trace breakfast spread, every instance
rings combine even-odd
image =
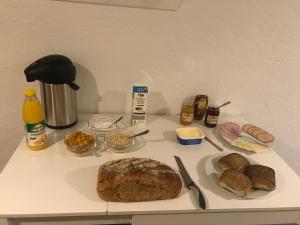
[[[182,185],[179,175],[171,168],[167,165],[158,161],[146,158],[124,158],[124,159],[109,161],[100,166],[98,174],[97,191],[101,198],[108,201],[119,202],[134,202],[158,200],[169,199],[176,198],[180,193]]]
[[[251,191],[256,189],[260,190],[269,191],[275,190],[276,186],[275,183],[275,171],[271,168],[266,166],[254,164],[250,165],[249,161],[243,156],[237,153],[232,153],[222,157],[222,158],[218,160],[217,165],[220,168],[224,171],[219,178],[218,185],[223,188],[230,191],[239,196],[244,197],[248,195]]]
[[[136,202],[171,199],[176,198],[180,193],[182,186],[181,178],[172,168],[161,162],[148,158],[125,158],[121,159],[109,161],[101,165],[98,172],[97,183],[97,190],[98,194],[103,200],[115,202]],[[261,165],[251,165],[248,159],[242,155],[237,153],[231,153],[220,158],[216,165],[222,173],[217,182],[219,186],[234,193],[239,196],[245,197],[255,189],[270,191],[275,190],[275,171],[271,168]],[[82,130],[76,131],[65,137],[64,142],[68,150],[78,156],[84,156],[88,154],[96,148],[101,137],[104,145],[112,148],[114,152],[124,152],[124,149],[134,145],[136,136],[148,133],[149,130],[133,135],[130,130],[122,129],[118,123],[124,116],[120,116],[117,120],[112,117],[102,117],[97,116],[89,120],[88,127],[90,131]],[[225,122],[219,126],[219,131],[222,137],[232,145],[243,149],[255,152],[263,152],[270,149],[267,144],[273,142],[275,138],[270,133],[252,124],[245,124],[241,126],[234,122]],[[230,101],[218,106],[208,105],[208,96],[204,95],[197,95],[193,102],[186,100],[182,105],[180,117],[180,123],[184,125],[189,125],[204,118],[204,126],[212,128],[217,126],[220,113],[220,108],[231,103]],[[133,88],[133,95],[131,121],[132,125],[145,124],[146,120],[146,106],[148,91],[147,85],[135,85]],[[192,127],[177,128],[176,131],[178,142],[183,145],[188,145],[201,144],[206,135],[198,126]],[[181,174],[188,181],[187,177]]]

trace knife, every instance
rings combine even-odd
[[[178,156],[174,156],[177,164],[179,168],[180,173],[185,184],[188,189],[193,188],[198,191],[199,197],[199,205],[202,209],[206,209],[206,204],[205,199],[203,194],[199,188],[194,182],[189,175],[183,164],[181,160]]]
[[[209,142],[217,149],[220,151],[224,151],[224,149],[218,145],[209,138],[206,136],[205,135],[205,139]]]

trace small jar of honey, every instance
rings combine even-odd
[[[193,122],[194,110],[194,105],[190,103],[183,103],[181,110],[180,119],[180,123],[184,125],[189,125]]]

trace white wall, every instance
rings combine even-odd
[[[300,122],[299,118],[300,104],[300,2],[296,0],[228,0],[224,1],[208,0],[185,0],[179,11],[168,11],[73,3],[49,0],[40,1],[34,0],[0,0],[0,68],[1,80],[0,99],[1,103],[0,116],[2,127],[0,159],[5,162],[4,152],[12,153],[23,135],[20,113],[24,88],[33,84],[26,84],[23,69],[36,59],[47,54],[58,53],[67,55],[75,62],[78,70],[78,83],[81,87],[78,99],[80,112],[124,112],[130,110],[132,84],[137,82],[147,83],[150,89],[149,110],[154,113],[178,113],[182,100],[186,97],[197,94],[208,94],[212,102],[219,104],[231,99],[232,104],[223,109],[222,113],[241,114],[248,120],[272,132],[277,138],[276,149],[300,175]]]

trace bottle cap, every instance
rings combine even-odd
[[[32,89],[25,89],[24,94],[26,96],[30,97],[36,95],[36,93],[35,89],[31,88]]]

